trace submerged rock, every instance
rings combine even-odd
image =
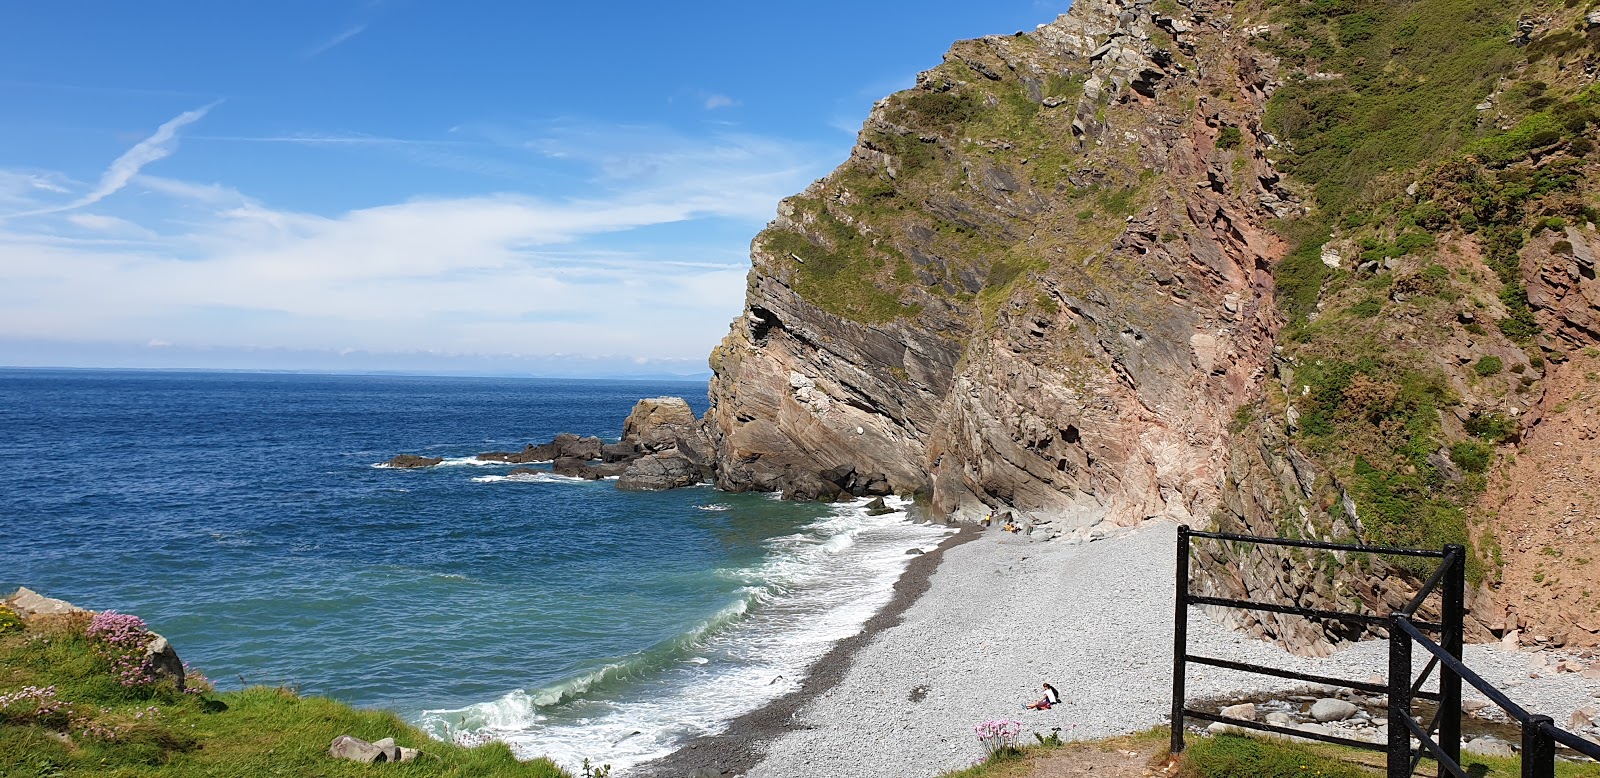
[[[399,454],[382,463],[382,467],[398,469],[413,469],[431,467],[440,464],[443,460],[442,458],[405,454]]]

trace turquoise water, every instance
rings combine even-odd
[[[945,530],[906,523],[900,515],[870,518],[857,506],[799,505],[699,488],[660,493],[621,493],[610,484],[548,476],[506,477],[510,467],[467,464],[473,452],[515,449],[565,430],[615,439],[631,405],[641,397],[677,394],[703,412],[705,383],[630,382],[102,371],[0,370],[0,589],[25,585],[84,606],[139,613],[224,688],[250,683],[288,684],[360,705],[390,707],[442,737],[482,734],[508,741],[524,756],[547,754],[572,765],[586,757],[626,768],[792,689],[803,668],[882,605],[911,548],[932,546]],[[446,457],[446,465],[416,472],[374,467],[400,451]]]

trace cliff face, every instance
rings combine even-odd
[[[1202,520],[1217,506],[1229,419],[1265,374],[1276,327],[1268,267],[1282,246],[1260,223],[1296,208],[1254,140],[1264,96],[1260,66],[1229,43],[1237,33],[1204,10],[1171,17],[1146,5],[1079,2],[1072,13],[1031,33],[962,42],[914,88],[877,104],[845,166],[780,206],[780,216],[754,242],[746,313],[713,356],[711,426],[720,453],[719,486],[735,489],[784,489],[805,497],[825,490],[816,473],[842,464],[862,473],[883,472],[895,490],[927,492],[938,512],[967,516],[1009,506],[1065,529],[1105,521],[1124,525],[1154,516]]]
[[[1526,16],[1486,0],[1321,3],[1077,0],[1069,13],[1031,32],[960,42],[912,88],[876,105],[846,163],[779,207],[779,216],[753,242],[746,308],[712,358],[711,408],[706,417],[719,487],[821,499],[871,489],[923,494],[936,514],[962,519],[1011,508],[1042,533],[1159,517],[1250,532],[1410,545],[1471,544],[1481,629],[1538,628],[1581,643],[1600,595],[1569,585],[1569,604],[1549,607],[1542,543],[1580,539],[1600,512],[1576,496],[1600,479],[1593,455],[1570,460],[1566,526],[1509,524],[1499,507],[1522,509],[1543,490],[1514,455],[1541,437],[1540,422],[1589,398],[1582,383],[1545,381],[1553,364],[1583,358],[1600,338],[1590,197],[1596,35],[1572,8]],[[1235,595],[1266,592],[1324,608],[1404,602],[1415,569],[1335,558],[1239,557],[1211,548],[1200,588]],[[1238,625],[1306,652],[1323,653],[1352,632],[1268,616]]]

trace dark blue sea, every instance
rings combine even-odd
[[[806,666],[882,606],[912,547],[932,547],[944,529],[907,523],[903,514],[869,518],[858,504],[820,507],[694,488],[662,493],[621,493],[609,481],[587,482],[546,474],[507,476],[510,466],[473,464],[472,454],[544,441],[563,431],[616,440],[628,411],[640,397],[682,396],[703,413],[706,383],[225,373],[0,369],[0,590],[22,585],[85,607],[138,613],[223,689],[249,684],[289,685],[363,706],[392,708],[441,738],[486,735],[509,742],[522,757],[549,755],[570,766],[587,757],[625,770],[793,689]],[[376,467],[399,452],[447,458],[426,471]]]

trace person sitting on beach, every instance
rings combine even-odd
[[[1058,691],[1047,682],[1043,684],[1044,694],[1042,698],[1026,706],[1029,710],[1047,710],[1060,703],[1060,696]]]

